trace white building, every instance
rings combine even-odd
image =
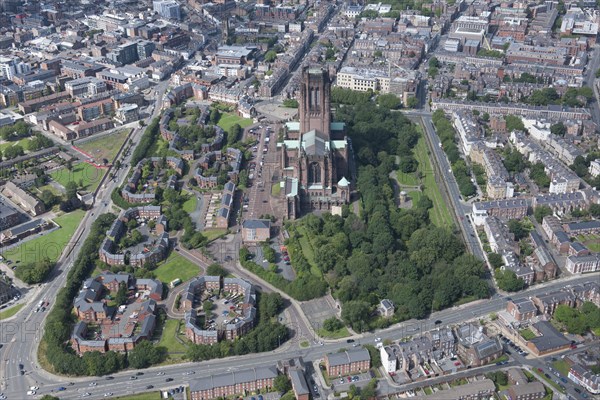
[[[153,0],[153,7],[154,11],[160,15],[165,18],[179,20],[181,19],[181,12],[180,5],[176,1],[172,0]]]
[[[398,362],[397,357],[393,350],[390,346],[380,346],[380,352],[382,364],[385,369],[387,373],[395,372],[397,370],[397,366]]]
[[[31,67],[26,63],[22,62],[18,57],[15,58],[0,56],[0,77],[3,77],[11,81],[15,74],[24,74],[30,71]]]
[[[600,176],[600,159],[597,159],[590,162],[589,173],[592,175],[590,176],[597,177],[599,174]]]

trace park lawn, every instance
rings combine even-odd
[[[564,376],[568,376],[568,375],[570,368],[569,364],[564,360],[563,359],[559,359],[559,360],[552,362],[552,366]]]
[[[54,219],[54,222],[58,224],[61,228],[37,238],[27,241],[16,247],[8,250],[3,253],[4,257],[16,263],[17,261],[25,263],[38,261],[47,257],[53,262],[57,261],[60,255],[72,237],[83,217],[85,213],[83,210],[77,210]]]
[[[71,181],[79,184],[80,180],[83,182],[83,189],[92,192],[98,187],[106,171],[105,169],[99,168],[85,162],[81,162],[73,166],[72,172],[66,169],[65,167],[51,173],[50,175],[53,179],[64,187],[66,187],[67,183]]]
[[[165,262],[154,271],[156,278],[166,284],[168,284],[178,278],[183,282],[184,282],[199,274],[199,267],[179,254],[172,253]]]
[[[345,326],[333,332],[327,330],[323,328],[319,329],[317,333],[320,337],[328,339],[338,339],[350,336],[350,333],[346,327]]]
[[[188,200],[184,202],[183,207],[182,205],[183,210],[187,212],[187,213],[191,213],[195,211],[197,206],[197,196],[192,193],[191,193]]]
[[[61,196],[64,194],[59,189],[54,186],[50,184],[48,184],[37,188],[36,188],[40,194],[45,190],[48,190],[57,196]]]
[[[26,153],[27,151],[27,142],[31,139],[29,138],[24,138],[17,141],[8,141],[4,143],[0,144],[0,152],[4,152],[5,149],[16,145],[20,145]]]
[[[132,129],[123,129],[111,134],[102,136],[102,137],[79,144],[76,144],[76,146],[91,155],[97,164],[103,164],[103,159],[107,159],[111,163],[113,162],[119,150],[127,138]]]
[[[207,238],[209,242],[217,239],[223,236],[227,233],[227,229],[210,229],[202,231],[202,234]]]
[[[274,196],[279,196],[281,191],[281,186],[279,182],[278,182],[274,184],[273,184],[271,188],[271,195]]]
[[[297,228],[300,235],[298,238],[301,248],[302,253],[311,267],[311,273],[318,277],[322,277],[322,274],[320,270],[317,266],[315,261],[315,257],[314,250],[307,231],[304,226],[299,225]]]
[[[150,392],[146,393],[142,393],[138,394],[119,397],[115,398],[115,400],[160,400],[161,398],[161,393],[159,392]]]
[[[520,334],[523,339],[528,341],[533,339],[536,337],[537,337],[530,329],[526,328],[519,331]]]
[[[417,186],[418,184],[417,178],[415,173],[405,173],[399,170],[397,172],[396,170],[398,183],[402,185],[413,186]]]
[[[236,115],[232,113],[222,113],[217,125],[227,132],[233,125],[237,123],[243,128],[248,127],[246,126],[252,125],[253,121],[252,119],[243,118]]]
[[[181,321],[174,319],[167,319],[165,323],[160,341],[159,340],[158,346],[162,346],[166,347],[169,353],[185,353],[188,347],[184,344],[179,342],[176,337],[179,335],[178,330]],[[184,354],[172,354],[170,358],[179,358]]]
[[[418,191],[411,191],[407,193],[409,197],[412,201],[412,207],[415,209],[419,201],[422,196],[422,192]]]
[[[9,318],[13,316],[25,306],[25,303],[22,303],[9,308],[4,311],[0,312],[0,320],[3,320]]]
[[[424,192],[430,199],[433,203],[433,208],[429,210],[429,215],[432,223],[439,227],[450,227],[453,223],[452,217],[438,187],[428,153],[428,149],[424,135],[421,136],[414,150],[415,152],[415,157],[419,164],[419,169],[424,177],[422,182],[425,187]]]

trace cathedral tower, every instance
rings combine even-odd
[[[320,68],[312,68],[304,66],[302,72],[302,81],[300,91],[299,113],[300,121],[300,132],[305,133],[314,130],[316,130],[324,134],[328,141],[330,137],[330,121],[331,117],[330,102],[330,90],[331,84],[328,71]]]

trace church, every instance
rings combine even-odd
[[[352,150],[350,142],[345,133],[345,123],[331,121],[331,110],[330,97],[331,83],[328,70],[303,66],[299,105],[299,122],[288,122],[285,127],[284,142],[279,144],[283,178],[282,188],[287,201],[287,218],[294,219],[305,213],[317,210],[330,211],[333,206],[340,206],[350,202],[352,159]]]

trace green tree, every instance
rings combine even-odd
[[[328,331],[330,332],[334,332],[344,327],[342,321],[335,317],[332,317],[327,319],[323,322],[323,328]]]
[[[350,301],[344,304],[342,310],[342,319],[349,325],[354,329],[360,332],[365,331],[368,327],[368,321],[370,313],[370,306],[368,302],[357,300],[353,300],[355,301]]]
[[[504,264],[502,257],[497,253],[489,253],[487,257],[490,264],[494,269],[498,269],[500,267]]]
[[[227,144],[230,146],[237,142],[241,136],[243,130],[240,125],[236,123],[229,128],[227,134]]]
[[[213,263],[208,266],[206,270],[206,275],[211,276],[219,276],[224,277],[228,275],[229,274],[227,270],[219,264],[215,263]]]
[[[167,352],[165,347],[153,345],[151,341],[143,340],[135,346],[135,348],[129,352],[127,358],[129,366],[134,369],[142,369],[161,362],[166,358]]]
[[[528,236],[528,230],[527,230],[522,222],[518,220],[514,219],[513,219],[508,222],[508,227],[510,232],[514,234],[516,240],[518,241]]]
[[[419,106],[419,102],[417,98],[415,97],[409,97],[407,100],[406,108],[416,108]]]
[[[599,218],[600,216],[600,204],[591,204],[589,208],[589,213],[593,216],[597,218]]]
[[[558,123],[551,125],[550,130],[551,133],[555,135],[562,136],[563,136],[566,134],[567,130],[565,126],[562,122],[558,122]]]
[[[525,285],[523,278],[518,278],[514,272],[510,270],[506,270],[496,269],[495,274],[496,280],[499,288],[506,291],[511,292],[515,292],[519,291],[523,289]]]
[[[270,263],[274,263],[276,260],[276,255],[275,250],[271,248],[269,244],[263,244],[262,247],[263,255],[266,260]]]
[[[221,117],[221,114],[217,108],[213,108],[211,111],[210,116],[209,118],[211,123],[216,125],[219,121]]]
[[[61,400],[58,397],[46,394],[47,395],[42,396],[40,400]]]
[[[506,128],[508,132],[517,131],[525,131],[525,128],[522,120],[521,117],[513,115],[508,115],[504,116],[506,124]]]
[[[377,97],[377,104],[381,107],[392,110],[395,109],[399,108],[401,105],[401,101],[396,95],[389,93],[387,94],[382,94]]]
[[[285,393],[291,390],[291,383],[289,379],[286,375],[278,375],[274,380],[273,387],[277,392],[281,393]]]
[[[211,315],[211,311],[213,307],[213,303],[211,301],[207,300],[203,302],[202,307],[204,312],[207,317]]]
[[[436,57],[431,57],[428,64],[429,67],[439,68],[441,67],[441,63],[439,61]]]
[[[66,199],[69,200],[76,198],[78,188],[77,184],[73,181],[68,181],[65,186],[66,194]]]
[[[119,284],[119,288],[116,295],[115,300],[116,304],[121,305],[125,304],[127,300],[128,296],[128,289],[126,283],[122,282]]]
[[[283,102],[283,106],[287,108],[298,108],[299,106],[298,100],[296,99],[285,99]]]
[[[543,222],[543,218],[546,216],[552,215],[553,214],[552,210],[549,206],[543,205],[545,206],[539,206],[535,207],[534,212],[534,216],[537,222],[541,224]]]
[[[15,270],[15,276],[19,279],[28,284],[35,284],[43,282],[48,275],[54,267],[55,263],[51,262],[47,257],[42,260],[37,262],[27,263],[22,263],[18,265]]]
[[[266,62],[271,63],[275,61],[277,57],[277,52],[273,50],[270,50],[266,52],[264,58]]]

